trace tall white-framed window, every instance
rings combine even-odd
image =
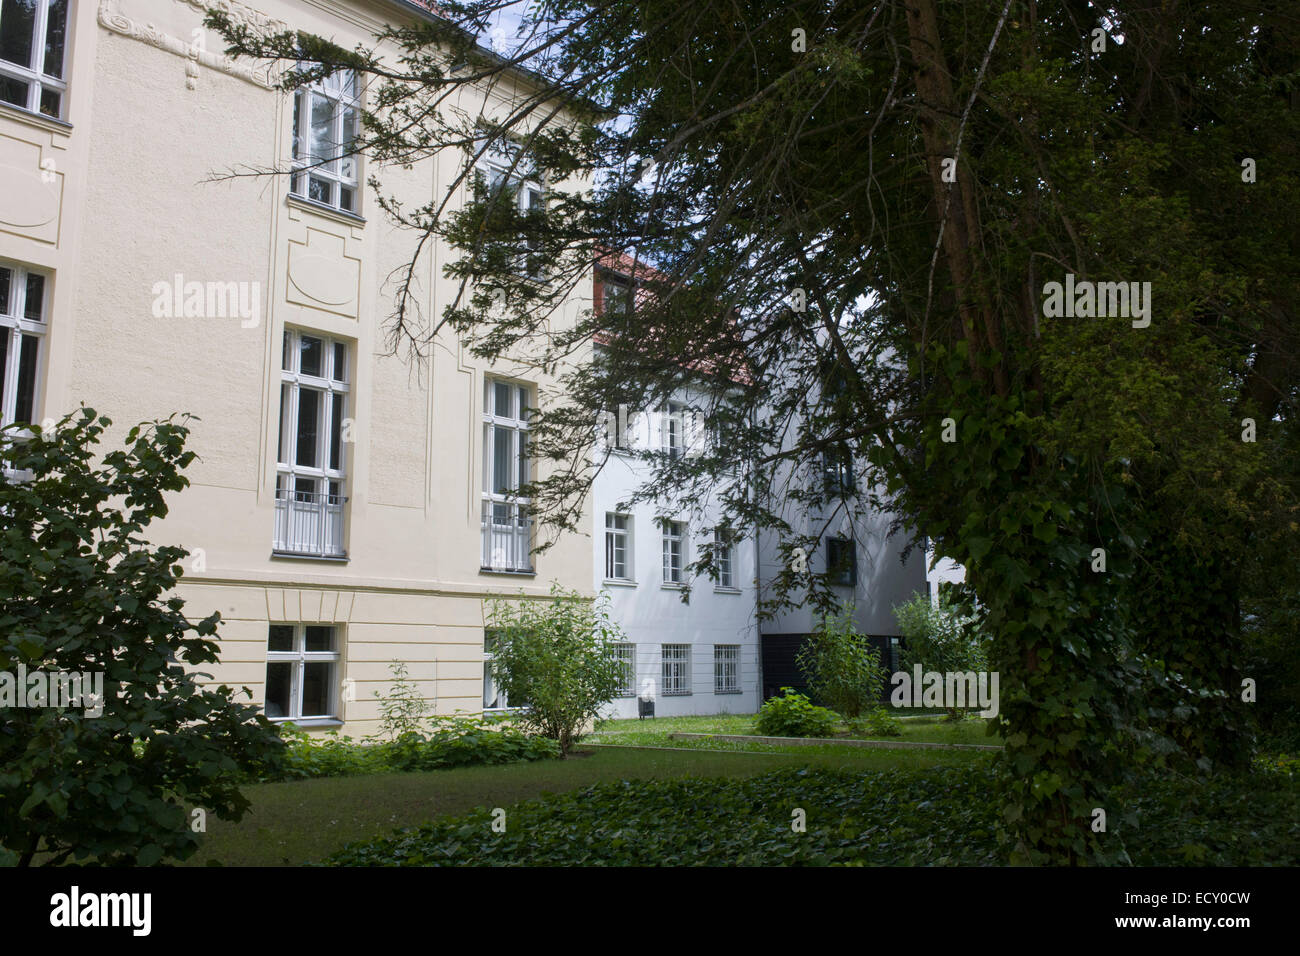
[[[489,377],[485,379],[483,492],[481,568],[493,571],[531,573],[531,518],[528,499],[518,493],[530,479],[530,464],[527,414],[531,404],[531,390],[529,386]]]
[[[632,560],[632,517],[627,514],[607,511],[605,521],[605,576],[607,580],[631,581],[633,577]]]
[[[740,681],[740,645],[714,645],[714,694],[737,694],[742,692]]]
[[[273,551],[286,554],[319,557],[344,557],[345,494],[346,484],[349,378],[349,345],[319,333],[286,328],[282,345],[281,393],[276,486],[276,518]]]
[[[663,584],[680,584],[684,582],[684,569],[686,562],[686,522],[666,520],[661,523],[662,532]]]
[[[663,644],[661,651],[661,673],[662,695],[667,696],[685,696],[691,694],[690,669],[691,644]]]
[[[663,449],[672,458],[679,458],[685,454],[687,437],[687,406],[680,402],[670,401],[665,404],[662,414],[663,419],[662,432],[662,441]]]
[[[0,101],[33,112],[60,119],[64,117],[66,92],[65,61],[68,15],[68,0],[0,0]]]
[[[507,202],[513,204],[521,215],[546,213],[546,195],[543,183],[529,157],[521,154],[520,145],[496,135],[489,139],[479,140],[477,167],[482,185],[493,202]],[[520,274],[535,279],[543,279],[545,271],[537,244],[525,239],[518,260],[517,270]]]
[[[714,561],[718,574],[718,587],[725,589],[735,589],[735,535],[729,530],[719,529],[714,531]]]
[[[613,646],[613,655],[621,670],[621,683],[615,696],[624,698],[636,696],[635,654],[636,645],[632,643],[618,643]]]
[[[349,153],[359,133],[360,85],[358,75],[352,70],[340,70],[294,92],[291,192],[300,197],[356,215],[359,207],[359,156]]]
[[[49,282],[44,274],[6,263],[0,263],[0,427],[15,423],[31,423],[37,419],[41,369],[41,351],[48,325],[47,304]]]
[[[341,653],[338,629],[331,625],[289,624],[271,624],[269,629],[265,693],[265,714],[271,720],[337,719]]]

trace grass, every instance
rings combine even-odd
[[[603,721],[586,742],[613,746],[671,747],[683,749],[703,749],[755,753],[805,752],[819,754],[841,754],[853,748],[838,746],[830,739],[825,745],[795,746],[745,742],[677,740],[670,737],[674,733],[691,733],[741,735],[754,735],[754,715],[717,715],[711,716],[667,717]],[[859,738],[951,744],[1001,744],[1000,738],[986,735],[987,721],[980,718],[949,722],[937,714],[899,721],[902,736],[890,738]],[[840,730],[847,736],[847,727]]]
[[[483,807],[504,807],[549,793],[563,793],[601,782],[695,778],[743,778],[772,771],[802,767],[858,770],[921,769],[937,766],[964,766],[987,759],[990,755],[974,751],[874,750],[830,746],[824,748],[800,748],[797,753],[710,753],[684,747],[667,750],[596,748],[589,755],[523,764],[448,769],[429,772],[318,779],[248,786],[245,791],[253,806],[242,822],[234,825],[211,817],[201,850],[184,865],[202,865],[212,862],[238,866],[295,865],[322,858],[352,842],[385,836],[396,828],[416,825]]]

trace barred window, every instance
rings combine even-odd
[[[716,694],[732,694],[741,692],[740,679],[740,645],[714,645],[714,688]]]
[[[690,681],[690,645],[682,644],[663,644],[662,649],[662,671],[661,675],[662,691],[663,696],[683,696],[691,694]]]

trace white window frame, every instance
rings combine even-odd
[[[66,114],[68,52],[70,44],[74,0],[67,0],[64,9],[64,39],[58,71],[62,76],[55,76],[48,71],[52,64],[45,63],[50,0],[35,0],[31,54],[31,58],[27,64],[17,64],[0,58],[0,78],[7,78],[28,84],[27,102],[23,105],[4,103],[34,113],[62,120]],[[48,89],[59,96],[59,109],[52,114],[41,110],[42,93]],[[4,28],[0,22],[0,32]]]
[[[623,683],[615,694],[616,698],[631,698],[636,696],[636,644],[627,642],[621,642],[613,645],[615,659],[623,669]]]
[[[342,636],[338,625],[327,624],[274,622],[269,627],[289,627],[293,629],[293,651],[272,651],[269,647],[269,628],[268,633],[267,667],[263,698],[263,710],[266,710],[271,664],[286,663],[292,665],[290,689],[290,713],[280,716],[266,716],[273,721],[339,720],[342,651],[340,649]],[[308,663],[330,663],[328,714],[302,714],[302,699],[305,668]],[[331,651],[306,651],[306,633],[308,627],[324,627],[332,633]]]
[[[534,208],[547,209],[547,191],[543,182],[536,175],[532,164],[527,157],[519,157],[521,145],[498,136],[480,138],[476,144],[476,170],[492,196],[502,184],[516,192],[515,201],[517,210],[524,215]],[[528,260],[536,254],[531,246],[527,246],[519,255],[518,274],[537,281],[545,279],[545,269],[540,263],[531,268]]]
[[[290,192],[298,198],[356,216],[360,215],[361,156],[355,153],[349,154],[351,143],[347,142],[346,125],[350,115],[354,138],[360,134],[361,98],[361,77],[353,70],[338,70],[328,76],[295,90],[292,113],[294,122],[291,139],[291,161]],[[316,99],[326,100],[330,109],[330,139],[324,148],[333,150],[327,157],[312,153],[312,106]],[[313,178],[329,190],[328,198],[322,199],[311,195]]]
[[[692,695],[691,678],[691,644],[662,644],[661,649],[661,696],[688,696]]]
[[[34,374],[32,381],[31,409],[28,424],[39,423],[42,403],[45,341],[48,330],[48,315],[52,284],[50,274],[40,270],[31,270],[12,262],[0,261],[0,268],[10,272],[9,302],[0,302],[0,336],[6,340],[4,364],[0,371],[3,375],[3,383],[0,387],[0,428],[17,422],[18,390],[21,354],[24,335],[35,338]],[[27,315],[29,277],[39,277],[41,281],[41,300],[35,320]]]
[[[733,533],[717,529],[714,533],[714,562],[718,572],[718,588],[724,590],[736,590],[735,577],[736,541]]]
[[[298,556],[345,557],[344,526],[347,498],[347,441],[344,433],[349,416],[351,342],[310,330],[286,327],[282,338],[279,429],[277,433],[276,474],[277,530],[273,544],[274,552]],[[317,465],[298,465],[299,440],[298,422],[301,397],[304,390],[323,394],[315,449]],[[320,532],[315,547],[305,547],[299,534],[287,532],[287,523],[294,511],[310,512],[301,505],[313,505],[319,509]],[[301,372],[302,339],[319,339],[322,351],[320,376]],[[332,442],[336,424],[339,434],[337,467],[331,462]],[[298,488],[299,481],[310,482],[317,490],[309,493]],[[343,370],[338,371],[341,346]]]
[[[722,645],[714,644],[714,694],[741,694],[742,690],[740,677],[741,645],[736,644]]]
[[[688,562],[687,556],[688,546],[688,530],[686,521],[662,520],[661,525],[663,585],[671,587],[684,585],[685,567]],[[676,563],[672,560],[676,556]]]
[[[630,582],[634,581],[633,562],[633,516],[625,512],[605,512],[605,581]],[[622,574],[617,573],[620,563],[617,557],[621,549],[622,555],[621,568]]]
[[[483,423],[482,549],[481,568],[488,571],[533,573],[531,553],[532,527],[529,498],[518,495],[518,489],[533,477],[528,424],[526,409],[532,407],[534,391],[531,385],[501,377],[485,376]],[[510,432],[509,475],[505,482],[498,483],[496,472],[495,437],[498,430]],[[497,385],[506,387],[510,396],[508,409],[497,408]],[[505,541],[504,549],[498,542]]]

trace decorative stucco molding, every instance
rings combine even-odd
[[[116,0],[101,0],[98,9],[98,22],[108,30],[145,43],[188,60],[186,71],[188,88],[196,88],[198,64],[222,72],[265,89],[271,89],[276,85],[278,70],[273,67],[258,66],[245,62],[238,62],[221,53],[214,53],[195,43],[164,32],[153,23],[134,19],[121,11]],[[282,32],[289,29],[288,24],[270,17],[233,0],[180,0],[184,4],[202,12],[211,6],[227,13],[233,21],[267,33]]]

